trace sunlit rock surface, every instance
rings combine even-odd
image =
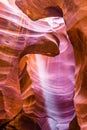
[[[15,6],[10,3],[10,5],[8,0],[2,0],[4,1],[0,1],[0,126],[5,122],[6,122],[12,119],[21,111],[22,107],[22,100],[20,86],[20,81],[24,72],[26,65],[24,66],[23,70],[20,71],[19,66],[19,62],[21,58],[25,55],[30,53],[47,55],[48,56],[54,56],[58,54],[59,52],[58,46],[59,44],[59,40],[56,36],[52,31],[50,26],[43,25],[43,28],[42,25],[40,22],[34,22],[31,20],[24,14]],[[45,48],[46,45],[46,50]],[[44,30],[43,29],[44,26]]]
[[[74,49],[75,54],[76,66],[76,78],[75,95],[74,99],[75,103],[75,106],[77,114],[77,116],[81,130],[86,130],[87,128],[87,120],[86,116],[87,112],[87,103],[86,84],[86,76],[87,78],[86,69],[87,64],[86,60],[86,56],[87,50],[86,52],[87,44],[87,24],[87,2],[86,0],[82,1],[84,0],[58,0],[54,1],[50,0],[35,0],[37,1],[32,0],[27,2],[32,4],[26,4],[31,6],[26,6],[28,7],[24,10],[23,11],[30,17],[35,20],[41,17],[41,16],[43,12],[43,8],[47,7],[48,5],[52,6],[53,5],[59,5],[62,9],[64,13],[64,17],[66,24],[68,33],[72,44]],[[19,6],[22,10],[22,8],[19,2]],[[31,12],[31,13],[28,12],[32,11]],[[35,8],[32,8],[33,7]],[[42,11],[39,11],[40,10]],[[31,14],[33,15],[30,15]]]
[[[43,13],[44,15],[44,9],[49,6],[54,6],[58,5],[62,8],[64,15],[65,21],[66,19],[66,24],[68,29],[72,27],[72,25],[73,25],[79,20],[86,16],[87,16],[87,2],[86,0],[82,1],[84,0],[60,0],[62,1],[58,0],[54,1],[55,0],[43,0],[45,1],[41,0],[24,0],[26,1],[22,0],[16,0],[16,3],[21,10],[27,15],[34,20],[35,20],[39,18],[42,17]]]
[[[66,28],[64,22],[65,21],[60,18],[59,17],[58,22],[60,19],[60,25],[57,21],[57,25],[55,29],[54,27],[53,29],[56,33],[60,41],[60,43],[59,47],[60,53],[58,56],[51,58],[49,57],[36,54],[37,55],[29,55],[28,67],[28,71],[32,82],[30,87],[32,87],[33,88],[36,100],[36,102],[34,105],[35,107],[32,113],[35,117],[38,117],[36,119],[42,130],[57,130],[55,129],[63,130],[67,130],[69,129],[69,125],[72,120],[75,116],[75,113],[73,101],[73,96],[75,84],[75,65],[73,48],[72,47],[66,32]],[[28,114],[32,111],[29,111],[29,107],[31,107],[25,102],[24,101],[23,108],[25,112],[26,113]],[[23,96],[25,97],[26,95],[26,99],[24,100],[27,100],[28,92],[27,94],[28,89],[27,88]],[[48,24],[50,20],[51,22],[51,18],[48,19]],[[54,24],[56,23],[56,19],[54,19]]]
[[[77,114],[77,119],[78,119],[81,130],[86,130],[87,128],[87,102],[86,85],[87,75],[86,71],[87,65],[86,58],[87,30],[87,0],[54,0],[27,0],[16,0],[16,3],[23,12],[31,18],[31,19],[36,20],[42,17],[45,12],[44,8],[49,6],[58,5],[62,8],[64,15],[64,17],[69,37],[73,46],[75,54],[76,68],[76,73],[75,71],[76,77],[76,83],[74,100],[75,102],[75,107]],[[11,64],[9,64],[14,66],[11,71],[11,72],[8,76],[9,81],[11,81],[11,86],[15,86],[14,87],[10,87],[6,89],[3,88],[7,87],[5,85],[5,76],[7,77],[8,70],[6,65],[10,65],[6,63],[8,62],[2,61],[3,59],[3,55],[1,50],[0,49],[0,54],[2,54],[0,57],[1,62],[0,63],[0,87],[0,107],[1,111],[0,114],[1,124],[3,124],[3,122],[2,118],[7,121],[8,120],[13,118],[22,108],[22,104],[19,87],[20,86],[15,75],[17,72],[16,70],[16,73],[13,71],[17,69],[18,62],[16,62],[16,61]],[[32,81],[27,79],[31,79],[27,73],[24,78],[22,77],[23,73],[21,72],[19,78],[23,78],[21,82],[21,86],[22,96],[24,104],[30,105],[30,109],[32,104],[35,104],[35,99],[33,90],[32,90],[30,85]],[[25,23],[21,25],[20,22],[15,21],[17,22],[15,23],[25,28],[31,30],[32,28],[36,31],[39,29],[37,28],[42,26],[34,26],[36,23],[32,25],[32,24],[27,23],[29,26],[27,25],[26,27],[26,23],[29,19],[23,13],[19,11],[20,12],[16,12],[16,16],[18,14],[22,16],[23,14],[24,19],[26,18]],[[15,0],[8,0],[14,9],[12,15],[14,14],[18,7],[15,6]],[[8,20],[8,17],[4,19],[7,20],[7,22],[3,24],[5,27],[8,23],[10,27],[11,27],[11,25],[12,20],[16,20],[12,17],[10,22],[8,22]],[[2,21],[3,23],[1,12],[0,13],[0,31],[2,27]],[[21,57],[31,50],[32,49],[28,50],[24,49],[26,50],[21,54]],[[24,63],[24,67],[22,63],[20,70],[24,69],[25,64]],[[25,95],[24,91],[28,88],[28,90],[26,96],[23,95]],[[77,129],[75,130],[79,129],[75,127],[73,128],[71,125],[71,130]],[[8,4],[7,0],[3,0],[3,3]],[[2,11],[1,6],[1,0],[0,1],[0,11]],[[18,25],[12,25],[12,29],[11,32],[13,30],[13,26],[17,26]],[[5,53],[6,51],[6,56],[8,51],[4,50]],[[2,39],[3,35],[0,35],[1,39]],[[9,63],[11,58],[9,55]],[[16,129],[20,130],[20,126]],[[15,28],[18,33],[22,31],[17,31],[16,29],[17,27]],[[6,87],[3,87],[3,83],[4,85]],[[12,8],[9,9],[12,11]],[[6,40],[7,38],[7,34],[6,36]],[[2,43],[0,40],[0,44]],[[51,52],[53,53],[52,49]],[[34,109],[33,107],[31,110]],[[26,61],[26,59],[23,60]],[[29,98],[26,97],[30,96],[29,97]],[[12,129],[14,129],[13,126]],[[11,128],[7,129],[10,130],[10,129]],[[58,54],[58,49],[57,52]],[[7,55],[6,58],[7,60]],[[26,80],[26,85],[25,83]],[[16,88],[18,89],[13,89]],[[11,95],[10,94],[11,91]]]

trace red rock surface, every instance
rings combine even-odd
[[[36,20],[42,17],[45,13],[44,7],[45,8],[49,6],[53,6],[57,5],[60,6],[63,11],[67,29],[68,34],[74,49],[75,54],[76,68],[77,68],[76,75],[76,83],[74,100],[77,117],[80,127],[81,130],[85,130],[87,129],[87,95],[86,90],[87,92],[87,61],[86,57],[87,49],[87,0],[54,0],[16,0],[16,3],[19,8],[27,15],[33,20]],[[9,117],[8,119],[10,119],[10,115],[12,113],[11,119],[20,111],[21,107],[20,93],[18,98],[17,96],[13,89],[12,88],[12,93],[10,96],[9,91],[11,91],[11,90],[5,89],[1,90],[0,88],[0,101],[4,102],[0,107],[0,111],[2,111],[0,114],[3,114],[4,111],[9,111],[7,116]],[[77,127],[76,120],[75,120],[73,121],[72,121],[70,126],[70,130],[75,130],[80,129]],[[22,85],[22,92],[28,86],[27,83],[25,88],[24,84],[25,86],[24,81],[21,81]],[[7,106],[11,106],[11,109],[13,106],[13,110],[12,108],[10,112],[10,107]],[[11,3],[13,1],[11,0],[7,0]],[[10,129],[7,125],[7,130],[10,130]],[[20,126],[18,126],[17,129],[20,130]],[[4,78],[1,74],[1,79]],[[1,124],[3,124],[3,122],[1,119]],[[7,120],[5,121],[5,118],[4,121],[4,122],[9,121]],[[14,130],[13,126],[11,130],[13,130]],[[3,95],[5,95],[4,97],[3,99]],[[3,115],[3,119],[5,115]],[[27,128],[23,129],[23,130],[27,130],[25,129]],[[12,76],[15,77],[15,75]],[[1,61],[0,64],[1,66]],[[7,99],[8,96],[8,101]],[[12,104],[14,103],[15,105]],[[5,63],[4,65],[6,65]],[[78,69],[79,67],[79,71]],[[22,116],[21,118],[23,118]],[[86,125],[84,125],[85,123]],[[13,122],[12,123],[13,125]]]
[[[44,8],[48,6],[59,5],[62,9],[64,14],[64,18],[66,23],[68,34],[69,36],[74,49],[75,54],[76,66],[78,73],[76,72],[77,76],[76,74],[77,79],[76,77],[75,97],[74,98],[76,111],[77,113],[77,118],[79,122],[79,124],[81,128],[81,130],[86,129],[87,129],[87,126],[84,126],[85,122],[87,125],[87,117],[86,119],[87,111],[87,99],[86,86],[86,81],[87,73],[86,75],[87,61],[86,57],[87,49],[87,24],[87,0],[68,0],[58,0],[54,1],[50,0],[37,0],[25,1],[21,0],[23,5],[23,1],[25,4],[25,9],[23,8],[24,6],[21,6],[20,1],[18,4],[18,0],[16,0],[16,4],[22,9],[25,14],[26,14],[34,20],[35,20],[42,17],[41,16],[44,14]],[[82,119],[79,117],[83,117]]]

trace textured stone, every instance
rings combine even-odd
[[[24,66],[21,71],[19,68],[19,63],[22,57],[25,55],[30,53],[47,55],[51,56],[55,56],[56,53],[56,56],[59,52],[58,46],[59,44],[59,40],[56,36],[52,31],[48,31],[50,30],[50,26],[47,27],[46,25],[42,25],[44,26],[44,31],[42,26],[41,28],[42,23],[34,22],[31,20],[25,15],[15,6],[13,1],[6,0],[0,1],[0,126],[4,124],[3,123],[7,122],[11,120],[20,112],[23,107],[23,100],[21,94],[20,85],[20,81],[23,76],[24,73],[26,68],[26,64],[24,64]],[[54,38],[54,41],[51,39]],[[11,2],[13,3],[8,3]],[[37,46],[38,43],[38,48]]]
[[[39,128],[38,124],[35,123],[37,122],[35,122],[31,119],[30,119],[28,115],[25,114],[21,111],[14,119],[4,126],[2,126],[4,127],[0,129],[1,130],[40,130],[40,126]]]
[[[87,100],[87,95],[86,91],[87,87],[87,81],[86,83],[87,77],[87,25],[86,27],[87,21],[87,17],[83,17],[85,18],[79,20],[68,32],[70,38],[74,48],[76,63],[76,69],[77,67],[76,75],[77,79],[76,77],[76,81],[75,96],[74,97],[75,107],[78,119],[80,127],[81,127],[81,130],[87,129],[87,102],[86,104]]]
[[[62,9],[64,14],[65,22],[66,20],[67,29],[71,28],[77,21],[81,19],[85,16],[87,15],[87,2],[86,0],[82,1],[84,0],[61,0],[62,1],[58,0],[54,1],[55,0],[34,0],[36,1],[32,0],[28,0],[30,1],[26,0],[25,1],[23,0],[16,0],[16,3],[20,9],[32,19],[35,20],[41,18],[44,12],[44,9],[49,6],[54,6],[59,5]]]
[[[86,73],[87,67],[87,60],[86,56],[87,50],[87,0],[54,0],[28,0],[16,0],[16,3],[19,8],[28,16],[29,16],[31,19],[36,20],[43,17],[45,13],[45,8],[49,6],[59,5],[62,9],[64,14],[64,18],[65,20],[68,33],[70,39],[74,49],[75,54],[76,68],[76,84],[74,100],[75,104],[76,114],[77,112],[77,117],[81,130],[86,130],[87,128],[87,116],[86,118],[87,112],[87,93],[86,95],[87,86],[86,82],[87,78],[87,71]],[[0,86],[0,120],[1,118],[0,123],[1,125],[14,117],[22,108],[21,98],[19,90],[19,84],[16,83],[18,82],[15,82],[17,79],[15,81],[16,76],[15,75],[16,66],[18,66],[18,64],[14,64],[14,69],[11,70],[12,74],[13,75],[8,75],[9,79],[9,84],[14,84],[15,88],[18,88],[15,90],[14,91],[13,87],[7,89],[7,87],[6,86],[2,88],[2,83]],[[25,73],[24,72],[25,76],[23,77],[21,77],[22,73],[20,75],[20,80],[22,78],[23,78],[21,81],[21,92],[25,91],[29,86],[31,83],[30,76]],[[35,96],[31,97],[31,94],[34,93],[32,89],[29,89],[30,95],[27,93],[26,97],[30,96],[28,97],[26,102],[26,98],[22,92],[22,96],[24,103],[24,104],[28,105],[27,104],[31,105],[31,101],[33,103],[35,103]],[[2,66],[6,68],[7,67],[9,67],[10,63],[1,59],[0,60],[0,67]],[[6,79],[6,75],[4,74],[0,74],[0,82],[5,80]],[[15,0],[8,0],[9,3],[13,5],[17,10],[17,8],[15,5]],[[28,53],[25,52],[31,52],[31,49],[27,48],[29,49],[25,49],[25,51],[20,55],[22,56]],[[7,49],[5,51],[2,47],[1,51],[5,52],[7,54],[12,53],[12,51]],[[4,19],[0,19],[4,26],[5,25],[9,22],[5,23],[7,22],[2,20]],[[13,25],[10,24],[10,26],[13,30]],[[2,36],[4,35],[0,35],[0,38],[4,37]],[[22,70],[24,67],[25,66],[21,66]],[[69,128],[73,129],[77,127],[72,128],[72,126]],[[8,129],[6,130],[10,130],[9,126]],[[15,61],[14,59],[14,63],[17,63]],[[0,29],[1,27],[1,23],[0,24]],[[70,123],[73,125],[73,122]],[[17,31],[16,29],[15,27],[15,31]],[[53,53],[52,48],[51,51]],[[1,119],[3,116],[3,120]],[[74,123],[74,125],[78,125],[76,124]],[[22,128],[20,127],[18,126],[18,128]],[[17,124],[16,120],[15,123]],[[5,2],[7,1],[5,0],[4,0]],[[56,55],[58,53],[57,51]],[[19,53],[15,54],[18,55],[18,54]],[[1,72],[2,70],[2,69],[0,70]],[[14,119],[17,120],[17,119],[18,118]],[[77,121],[75,120],[74,120],[75,122]],[[14,129],[14,127],[11,128]],[[26,85],[25,83],[26,80]]]
[[[62,9],[64,14],[64,18],[65,20],[68,33],[70,39],[74,49],[75,54],[76,68],[76,80],[75,95],[74,99],[76,111],[77,113],[77,118],[79,122],[79,124],[81,128],[81,130],[87,129],[87,122],[86,115],[87,111],[87,106],[86,102],[87,102],[86,86],[86,79],[87,75],[86,71],[87,65],[87,60],[86,56],[87,50],[87,14],[87,0],[60,0],[62,1],[58,0],[55,1],[51,0],[34,0],[28,1],[28,4],[25,4],[26,7],[27,8],[23,9],[23,6],[21,6],[20,2],[18,3],[19,0],[16,0],[16,4],[22,9],[24,13],[28,15],[31,19],[35,20],[41,18],[44,13],[44,9],[45,7],[50,6],[59,5]],[[22,5],[23,3],[23,2],[26,3],[25,1],[22,0]],[[73,121],[71,124],[73,125]],[[71,129],[73,129],[72,126]],[[29,3],[30,1],[30,5]]]

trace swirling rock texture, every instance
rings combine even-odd
[[[22,71],[19,75],[20,75],[20,79],[23,78],[21,81],[21,89],[22,95],[20,96],[19,84],[17,86],[18,77],[16,80],[16,72],[18,76],[18,71],[14,72],[14,70],[18,70],[17,65],[18,67],[17,55],[15,60],[9,64],[10,60],[13,57],[7,55],[8,51],[2,48],[6,46],[5,42],[0,42],[0,46],[4,43],[0,51],[1,55],[1,59],[0,65],[1,69],[1,79],[0,84],[1,82],[0,105],[1,113],[0,117],[4,119],[4,122],[15,117],[15,119],[10,122],[6,127],[7,130],[15,130],[14,126],[19,130],[29,130],[30,127],[24,127],[23,123],[27,121],[28,117],[32,118],[35,122],[39,122],[39,124],[43,124],[43,121],[47,122],[42,128],[46,130],[46,124],[47,126],[47,130],[51,130],[54,125],[54,130],[58,129],[63,130],[68,129],[68,125],[62,125],[63,127],[57,123],[58,117],[63,118],[68,117],[64,119],[71,121],[72,117],[70,117],[70,120],[68,114],[64,115],[62,112],[68,112],[73,110],[72,99],[70,100],[71,104],[70,106],[64,105],[67,99],[67,95],[72,98],[74,97],[68,95],[71,91],[74,91],[74,84],[73,80],[74,76],[74,70],[75,72],[76,80],[74,98],[75,109],[79,125],[81,130],[87,130],[87,108],[86,79],[87,75],[86,70],[87,63],[86,61],[86,57],[87,29],[86,25],[87,21],[87,0],[55,0],[57,1],[51,0],[16,0],[16,7],[15,4],[15,0],[8,0],[12,8],[9,7],[12,18],[6,17],[5,20],[10,20],[10,22],[5,22],[10,24],[7,27],[3,33],[4,28],[2,28],[2,23],[4,23],[4,18],[3,20],[2,16],[0,12],[0,18],[2,22],[0,23],[1,36],[0,41],[4,37],[4,39],[8,39],[8,33],[12,37],[12,41],[16,41],[15,40],[10,33],[13,29],[13,26],[17,26],[15,29],[18,27],[21,22],[15,21],[15,17],[23,16],[23,22],[22,27],[27,29],[22,30],[28,30],[22,32],[24,37],[28,37],[23,34],[26,32],[29,37],[30,31],[32,28],[35,32],[39,29],[40,32],[42,26],[37,24],[36,20],[40,19],[46,13],[44,9],[49,6],[53,6],[58,5],[62,8],[66,25],[66,29],[68,33],[70,40],[68,38],[68,42],[64,42],[66,43],[64,52],[60,53],[59,57],[51,58],[40,55],[30,55],[28,58],[28,67],[27,69],[29,73],[25,73],[24,77],[22,77],[25,66],[26,57],[20,63],[20,70]],[[57,88],[54,87],[59,83],[62,88],[62,93],[66,90],[66,97],[63,98],[57,93]],[[7,80],[7,78],[2,78],[5,75],[7,75],[7,64],[11,65],[15,67],[10,67],[10,71],[7,77],[9,82],[5,84],[5,79]],[[71,123],[70,130],[76,130],[80,128],[77,128],[75,120],[74,119]],[[21,57],[32,50],[29,46],[24,52],[22,47],[20,58]],[[17,113],[22,109],[21,100],[23,100],[23,109],[26,114],[23,116]],[[71,41],[74,49],[75,55],[75,62],[74,64],[73,54],[72,47],[70,42]],[[64,75],[66,80],[59,78],[62,74],[64,69]],[[12,29],[3,36],[3,34],[6,33],[6,29],[9,30],[8,27],[11,27]],[[55,113],[51,110],[55,110],[56,113],[60,112],[56,119]],[[21,28],[17,28],[20,30],[14,30],[19,33],[17,34],[21,33]],[[43,115],[49,117],[41,120],[41,116],[43,119]],[[57,76],[59,82],[56,81],[58,80],[51,77],[53,77]],[[7,6],[6,0],[3,0],[4,4]],[[50,38],[55,38],[54,34],[52,34]],[[58,75],[59,73],[54,70],[61,71],[62,73]],[[40,118],[35,118],[35,113],[39,113],[36,116]],[[18,6],[23,12],[18,11]],[[31,129],[39,129],[37,126]],[[4,9],[1,9],[2,4],[0,7],[1,13]],[[68,84],[67,90],[65,89],[66,84]],[[11,25],[11,21],[15,23],[14,25]],[[38,61],[42,64],[38,66]],[[46,110],[42,109],[42,106],[46,108]],[[1,124],[3,124],[3,120],[1,118]],[[27,22],[31,19],[28,18],[32,18],[31,22]],[[43,26],[45,30],[47,27],[48,26]],[[2,57],[6,56],[5,61]],[[14,13],[11,13],[13,7]],[[33,19],[35,22],[31,25]],[[63,35],[64,41],[66,41],[66,39]],[[59,66],[59,60],[62,63]],[[74,113],[70,112],[73,117]],[[51,49],[51,53],[53,53],[53,49]],[[46,52],[46,55],[51,54]],[[41,36],[42,33],[37,34]],[[14,58],[16,51],[13,55]],[[58,90],[60,93],[61,94],[61,90]],[[5,14],[9,14],[9,11]],[[62,43],[60,42],[60,48]],[[56,53],[58,55],[58,49]],[[40,75],[41,72],[44,75]],[[4,89],[8,87],[10,89]],[[68,108],[65,111],[64,108]],[[26,120],[20,120],[24,118]],[[58,105],[61,109],[56,106]],[[13,14],[17,11],[15,15]],[[33,42],[36,40],[34,38]],[[13,48],[15,46],[12,44]],[[54,69],[54,65],[55,67],[57,69]],[[56,75],[54,76],[52,74],[52,73]],[[64,85],[65,81],[67,83]],[[51,86],[49,90],[49,85]],[[70,84],[70,89],[68,88]],[[15,116],[18,114],[17,118]],[[9,59],[9,62],[6,60]],[[43,22],[39,22],[39,24]],[[3,26],[6,27],[5,24]],[[72,57],[68,56],[72,55]],[[10,92],[12,93],[10,96]],[[64,92],[62,95],[64,96]],[[4,115],[6,112],[6,116]],[[17,44],[14,45],[18,46]],[[47,49],[46,48],[41,50]],[[61,68],[62,66],[62,69],[58,69]],[[47,37],[46,39],[47,40],[48,43]],[[12,42],[15,43],[17,42]],[[65,51],[68,50],[70,51]],[[76,67],[75,65],[76,62]],[[54,79],[54,84],[53,82]],[[47,85],[47,90],[46,88]],[[41,94],[42,91],[42,96]],[[45,105],[44,103],[45,100]],[[1,4],[1,0],[0,3]]]
[[[54,56],[58,54],[59,52],[58,46],[59,42],[59,41],[56,35],[51,31],[50,26],[46,27],[46,25],[40,26],[43,25],[39,22],[34,22],[31,20],[17,8],[18,7],[13,5],[6,0],[2,0],[4,1],[0,1],[0,126],[4,125],[3,124],[8,122],[14,118],[15,118],[18,113],[22,110],[22,106],[23,102],[22,101],[20,87],[20,81],[24,72],[26,65],[25,63],[23,70],[20,71],[19,67],[19,63],[21,58],[28,53],[41,54],[49,56]],[[44,27],[44,31],[43,29]],[[45,47],[46,45],[46,49]]]
[[[23,0],[21,0],[22,2],[20,5],[20,0],[16,0],[18,1],[16,2],[18,5],[23,11],[26,14],[34,20],[35,20],[41,17],[44,13],[43,8],[50,6],[58,5],[62,8],[64,15],[64,17],[66,24],[68,34],[74,49],[75,54],[76,68],[75,70],[76,78],[75,92],[74,99],[75,108],[79,125],[81,130],[86,130],[87,128],[87,117],[87,100],[86,95],[87,97],[86,90],[86,63],[87,65],[86,58],[86,53],[87,33],[87,29],[86,25],[87,21],[87,1],[85,0],[60,0],[62,1],[56,0],[57,1],[49,0],[35,0],[25,1],[25,6],[22,6],[23,2]],[[73,125],[72,125],[70,129],[77,129],[76,126],[74,128]],[[73,123],[73,121],[71,122]]]
[[[59,47],[60,53],[58,56],[51,58],[46,56],[38,55],[39,54],[31,55],[29,57],[29,64],[28,71],[32,81],[31,87],[33,88],[36,100],[36,103],[34,104],[35,108],[32,112],[37,119],[36,119],[42,130],[58,130],[56,129],[63,130],[68,130],[69,128],[70,121],[75,117],[75,113],[73,101],[73,93],[75,85],[75,67],[74,54],[73,49],[67,35],[65,26],[63,18],[57,17],[59,18],[54,19],[52,19],[53,23],[52,25],[54,25],[57,27],[51,26],[53,27],[53,31],[55,31],[60,41],[60,43]],[[28,113],[29,113],[29,105],[24,103],[23,107],[25,112]],[[51,18],[48,18],[48,23],[52,22],[51,21]],[[27,91],[26,89],[25,93]]]

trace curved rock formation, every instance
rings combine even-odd
[[[50,17],[46,18],[43,18],[44,22],[46,21],[47,23],[51,25],[53,32],[55,32],[60,41],[59,47],[60,53],[58,56],[51,58],[46,56],[40,55],[29,55],[28,60],[28,66],[27,70],[29,73],[30,78],[32,81],[31,85],[23,91],[22,95],[24,100],[23,108],[24,112],[30,115],[30,116],[34,115],[33,116],[37,122],[40,126],[42,130],[57,130],[55,129],[63,130],[67,130],[69,129],[69,125],[71,121],[75,116],[74,104],[73,103],[73,98],[75,83],[75,67],[74,54],[73,49],[67,34],[66,32],[66,28],[63,17]],[[32,94],[29,88],[33,89],[35,96],[35,100],[34,104],[29,102],[30,92],[32,97]],[[42,22],[42,19],[39,20],[37,20]],[[57,8],[52,8],[55,9]]]
[[[84,0],[55,0],[57,1],[49,0],[35,0],[37,1],[32,0],[28,1],[28,4],[25,5],[25,11],[22,7],[18,1],[20,0],[16,0],[16,5],[18,2],[18,5],[23,11],[26,14],[34,20],[35,20],[41,17],[43,13],[43,9],[48,6],[50,6],[59,5],[62,9],[64,14],[64,18],[66,23],[68,34],[69,36],[74,49],[75,54],[76,68],[76,83],[75,96],[74,101],[75,99],[75,106],[77,114],[77,116],[81,130],[87,129],[87,125],[86,112],[87,109],[86,98],[87,100],[86,96],[87,94],[84,92],[86,92],[85,88],[86,89],[86,54],[87,33],[87,29],[86,25],[87,21],[87,2],[86,0],[82,1]],[[31,4],[29,4],[30,1]]]
[[[28,104],[30,99],[34,101],[36,100],[31,95],[32,93],[35,94],[29,85],[31,83],[29,75],[25,75],[25,71],[26,67],[25,62],[24,64],[20,69],[20,74],[18,69],[19,63],[19,59],[25,55],[29,53],[39,53],[53,56],[58,55],[59,51],[56,46],[59,46],[52,43],[59,43],[59,39],[56,37],[54,33],[49,31],[50,30],[50,26],[46,25],[46,23],[41,27],[42,22],[36,22],[36,20],[40,19],[46,13],[44,9],[49,6],[56,6],[58,5],[63,11],[64,17],[66,24],[66,28],[68,32],[69,37],[73,46],[75,54],[76,70],[75,69],[76,80],[76,84],[74,100],[77,117],[81,130],[86,130],[87,128],[87,106],[86,81],[86,76],[87,78],[86,69],[87,64],[86,60],[86,56],[87,30],[87,26],[86,28],[87,20],[87,0],[54,0],[20,0],[16,0],[16,6],[15,4],[15,0],[0,0],[0,118],[1,122],[0,123],[3,124],[3,120],[5,122],[14,117],[15,117],[22,108],[22,102],[20,96],[21,98],[19,79],[20,81],[23,77],[21,84],[22,98],[25,98],[24,103],[24,104]],[[27,92],[30,97],[28,98],[26,97],[24,92],[27,88],[28,86],[29,88],[29,93],[27,90]],[[29,43],[29,41],[35,43],[34,46],[27,44],[29,45],[22,44],[25,42],[23,41],[27,41],[24,43]],[[35,36],[39,37],[39,41],[42,45],[37,46],[38,40]],[[46,35],[43,35],[43,26],[46,33]],[[23,46],[20,48],[19,42]],[[55,42],[51,39],[55,38]],[[49,43],[51,43],[52,47],[51,48]],[[72,67],[71,66],[70,71],[72,71]],[[35,19],[35,22],[31,21]],[[38,30],[41,33],[37,33]],[[44,43],[48,43],[48,46]],[[11,43],[10,47],[8,43]],[[44,56],[40,56],[43,58],[44,60]],[[30,90],[31,92],[30,96],[29,94]],[[48,51],[48,47],[49,49],[50,47],[49,52]],[[28,81],[26,78],[28,76]],[[24,84],[25,82],[26,80],[26,85]],[[25,76],[24,80],[23,75]],[[31,37],[30,39],[30,35],[31,33]],[[66,66],[64,62],[64,66]],[[18,9],[20,8],[21,10]],[[32,20],[29,19],[31,18]],[[33,36],[33,41],[32,39]],[[47,58],[50,59],[52,58]],[[8,41],[9,38],[9,42]]]
[[[59,42],[59,41],[55,34],[51,31],[51,27],[49,26],[43,25],[43,27],[41,26],[42,24],[37,21],[38,22],[34,22],[31,20],[18,9],[17,7],[11,4],[10,5],[8,0],[2,0],[4,1],[0,1],[0,125],[1,125],[6,121],[8,121],[12,119],[21,111],[22,107],[22,103],[20,87],[20,84],[19,75],[21,80],[22,71],[20,75],[19,68],[19,62],[22,56],[23,57],[25,55],[30,53],[47,55],[50,56],[54,56],[58,54],[59,52],[58,46]],[[44,26],[44,31],[43,29]]]

